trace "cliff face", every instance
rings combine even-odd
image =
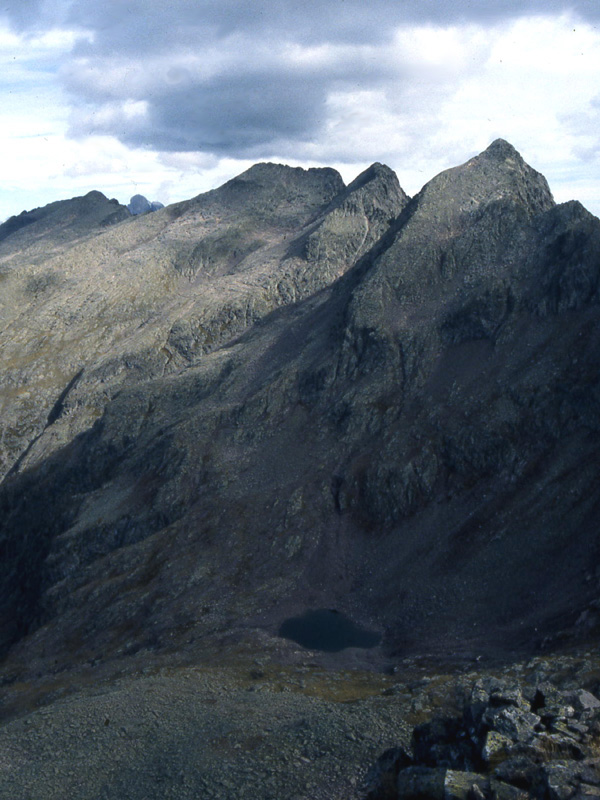
[[[382,633],[381,659],[408,652],[504,652],[559,635],[575,642],[595,634],[596,624],[600,359],[599,332],[600,222],[576,202],[555,206],[546,182],[505,142],[497,141],[478,157],[433,179],[409,202],[390,169],[376,164],[346,188],[336,172],[258,165],[216,191],[71,242],[46,261],[31,265],[21,247],[5,256],[4,282],[12,299],[2,333],[4,478],[2,490],[1,633],[9,669],[16,672],[160,653],[199,660],[218,652],[278,648],[276,633],[285,618],[309,608],[335,608]],[[27,283],[39,275],[54,275],[45,289],[26,295]]]

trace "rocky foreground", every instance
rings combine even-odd
[[[487,677],[475,682],[461,717],[436,719],[413,728],[411,752],[399,748],[391,749],[382,755],[368,777],[367,800],[415,800],[420,797],[435,800],[529,800],[533,798],[557,800],[572,798],[597,797],[600,793],[600,700],[586,689],[560,689],[549,681],[521,684],[500,679]]]
[[[400,663],[395,676],[351,670],[328,670],[308,661],[290,668],[260,657],[250,665],[169,667],[103,681],[91,672],[78,680],[79,690],[73,695],[66,680],[57,680],[42,704],[22,686],[7,694],[21,693],[19,716],[0,727],[0,784],[4,796],[16,799],[62,800],[175,798],[182,800],[237,798],[276,800],[386,800],[417,798],[445,800],[524,800],[529,797],[551,800],[599,796],[598,700],[587,688],[600,686],[600,668],[595,652],[575,657],[538,658],[504,667],[447,669],[414,659]]]

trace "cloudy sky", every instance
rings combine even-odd
[[[126,203],[135,192],[166,203],[187,198],[220,184],[260,159],[299,165],[337,167],[348,182],[373,161],[382,161],[396,170],[403,188],[411,195],[440,170],[465,161],[500,136],[512,142],[531,165],[546,174],[557,201],[577,198],[598,215],[600,207],[600,0],[361,0],[53,0],[0,0],[0,145],[3,155],[0,176],[0,219],[43,204],[98,189]]]

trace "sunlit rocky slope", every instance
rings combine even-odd
[[[179,371],[232,338],[277,307],[309,296],[345,272],[379,238],[407,200],[391,170],[376,164],[347,188],[334,170],[303,170],[262,163],[217,190],[140,218],[131,218],[126,209],[96,192],[15,217],[0,226],[1,333],[0,352],[2,370],[0,458],[3,474],[14,466],[42,431],[46,431],[44,450],[66,442],[100,416],[108,399],[123,382],[131,383]],[[38,456],[28,451],[29,462]]]
[[[600,412],[600,222],[575,201],[556,206],[545,179],[500,139],[479,156],[434,178],[410,201],[389,169],[377,163],[346,188],[334,169],[304,170],[262,163],[213,192],[136,219],[98,193],[32,212],[35,218],[21,226],[12,219],[0,228],[2,461],[0,586],[2,601],[0,628],[7,683],[68,672],[75,687],[85,670],[144,669],[156,664],[248,663],[258,657],[293,664],[310,652],[278,636],[282,622],[309,609],[336,609],[373,634],[377,645],[309,657],[338,670],[353,664],[384,670],[410,654],[447,658],[499,657],[596,641],[599,621],[598,485]]]

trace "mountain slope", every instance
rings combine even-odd
[[[304,170],[266,164],[257,165],[217,190],[144,217],[132,218],[122,207],[126,220],[100,231],[89,223],[91,202],[97,218],[115,206],[93,194],[31,212],[36,221],[8,234],[0,246],[3,294],[0,309],[0,474],[21,468],[46,455],[92,425],[119,386],[180,370],[236,335],[274,308],[310,295],[349,268],[400,211],[407,200],[392,172],[380,166],[366,173],[355,186],[346,188],[335,170]]]
[[[212,263],[219,279],[279,263],[294,276],[297,302],[246,320],[245,334],[225,312],[226,334],[212,342],[199,338],[195,314],[212,314],[212,299],[190,316],[189,337],[169,369],[146,369],[111,396],[93,427],[75,438],[65,433],[62,407],[20,467],[2,486],[3,641],[13,645],[6,668],[28,672],[116,658],[152,659],[165,652],[173,660],[266,650],[288,659],[299,649],[275,636],[284,619],[307,608],[334,608],[383,633],[383,644],[371,657],[381,663],[407,652],[506,653],[565,631],[576,640],[595,635],[593,603],[597,595],[598,430],[600,222],[576,203],[555,206],[544,178],[527,166],[511,146],[499,140],[476,158],[435,178],[407,204],[386,168],[375,167],[356,183],[307,210],[301,232],[237,263],[215,254]],[[235,226],[241,225],[238,201],[261,233],[300,224],[286,202],[287,170],[269,205],[243,201],[244,192],[259,199],[268,165],[259,167],[255,190],[231,184],[190,206],[193,216],[230,202]],[[157,212],[138,223],[165,226],[167,217],[179,219],[181,207]],[[285,246],[285,259],[268,258]]]

